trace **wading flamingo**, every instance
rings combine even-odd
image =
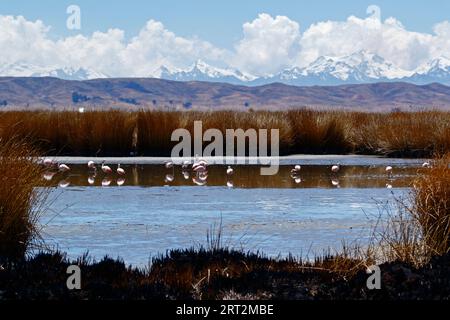
[[[70,170],[70,167],[65,164],[60,164],[58,167],[59,171],[64,172],[66,172]]]
[[[334,173],[338,173],[340,169],[340,165],[334,165],[331,167],[331,171]]]
[[[122,166],[119,164],[118,165],[117,171],[116,169],[117,174],[121,175],[125,175],[126,173],[124,169],[120,167]]]
[[[165,162],[165,165],[166,169],[170,169],[174,167],[174,165],[172,161],[169,161]]]
[[[94,170],[96,169],[95,162],[93,161],[89,161],[87,165],[89,169],[93,169]]]
[[[385,170],[389,177],[390,176],[391,176],[393,169],[393,167],[391,166],[387,166],[385,169]]]
[[[110,174],[112,173],[112,169],[108,166],[104,164],[106,163],[104,161],[101,166],[102,171],[106,174]]]
[[[54,164],[52,159],[48,158],[47,158],[43,160],[43,164],[48,167],[52,166]]]

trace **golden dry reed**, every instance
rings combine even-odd
[[[203,129],[216,128],[225,133],[225,129],[275,129],[280,129],[280,154],[308,153],[313,154],[343,154],[352,153],[410,157],[428,157],[435,153],[444,153],[450,151],[450,113],[437,111],[378,113],[371,113],[340,111],[319,111],[304,109],[274,112],[265,111],[249,112],[217,111],[213,112],[180,112],[146,111],[133,112],[111,111],[106,112],[94,111],[82,113],[65,111],[61,112],[37,112],[14,111],[0,113],[0,138],[7,140],[14,136],[34,139],[36,147],[48,154],[55,155],[96,156],[127,156],[131,155],[162,156],[169,156],[174,143],[170,138],[173,131],[178,128],[186,128],[192,132],[194,121],[198,120],[203,122]]]
[[[42,184],[41,180],[42,178],[43,168],[36,163],[32,161],[30,157],[38,155],[33,148],[21,140],[20,141],[12,139],[8,141],[0,140],[0,159],[1,163],[0,168],[0,258],[20,258],[24,256],[30,244],[38,237],[37,226],[37,220],[39,216],[40,208],[46,194],[46,188],[37,188],[35,187]]]

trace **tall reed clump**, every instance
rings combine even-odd
[[[414,189],[413,188],[415,202],[414,200],[413,212],[422,229],[423,236],[423,240],[432,255],[441,255],[450,252],[450,158],[450,153],[434,161],[431,168],[426,169],[415,182]]]
[[[432,167],[421,169],[418,176],[414,182],[410,197],[405,199],[397,199],[394,211],[388,210],[388,216],[377,232],[379,242],[374,242],[371,252],[376,256],[375,260],[382,261],[399,261],[406,262],[419,267],[429,262],[432,257],[450,253],[450,153],[434,160]]]
[[[353,114],[353,133],[352,141],[354,142],[355,150],[364,153],[368,153],[381,154],[391,156],[406,156],[425,157],[437,152],[445,152],[449,151],[450,138],[449,133],[450,113],[434,111],[423,111],[421,112],[396,112],[384,114]]]
[[[107,156],[127,156],[134,150],[133,141],[133,135],[136,125],[135,114],[113,110],[108,112],[93,111],[84,113],[67,111],[57,112],[8,112],[0,114],[0,137],[5,140],[13,139],[17,137],[33,141],[34,146],[52,155]]]
[[[33,148],[24,142],[11,140],[6,142],[0,140],[0,157],[1,161],[0,170],[0,259],[16,259],[24,256],[29,245],[38,237],[36,226],[39,213],[39,207],[43,202],[46,192],[46,188],[34,188],[41,184],[43,169],[29,158],[37,155]]]
[[[296,111],[289,111],[286,118],[291,127],[293,139],[293,153],[346,153],[351,152],[351,145],[348,137],[350,129],[350,123],[348,120],[346,112],[326,112],[307,110],[300,110]]]
[[[181,127],[180,122],[182,118],[178,112],[148,111],[142,111],[137,113],[137,148],[139,155],[156,156],[170,156],[171,150],[176,143],[171,141],[171,136],[173,131]]]

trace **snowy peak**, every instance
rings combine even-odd
[[[148,74],[149,77],[180,81],[199,81],[220,82],[243,85],[259,85],[277,82],[293,85],[334,85],[400,81],[418,84],[426,84],[434,82],[450,85],[450,59],[446,57],[441,57],[429,61],[413,71],[404,70],[377,54],[362,50],[349,55],[341,56],[321,56],[307,66],[301,67],[296,66],[283,70],[277,74],[260,77],[256,77],[252,75],[233,68],[222,68],[211,65],[204,61],[200,60],[195,61],[192,65],[186,68],[176,68],[172,66],[159,66],[152,72]],[[110,76],[94,70],[78,67],[47,67],[19,62],[0,66],[0,76],[40,77],[49,76],[69,80],[82,80],[100,78],[106,78]]]
[[[64,67],[60,68],[56,67],[44,67],[36,65],[24,63],[25,62],[20,62],[12,64],[8,64],[0,68],[0,76],[25,77],[55,77],[66,80],[84,80],[102,78],[108,78],[108,76],[99,72],[89,69],[84,68]]]
[[[351,80],[352,81],[368,81],[373,80],[402,78],[411,75],[408,71],[403,70],[394,66],[395,65],[376,54],[370,53],[366,51],[360,51],[350,55],[338,57],[332,57],[322,56],[305,68],[303,73],[307,75],[316,75],[330,76],[343,81]]]
[[[441,57],[432,60],[417,68],[415,73],[421,75],[436,73],[445,73],[449,74],[450,72],[450,59],[446,57]]]
[[[207,81],[228,82],[232,83],[247,82],[255,79],[255,77],[251,75],[240,72],[239,70],[219,68],[212,66],[201,60],[197,60],[192,66],[186,69],[182,70],[170,70],[165,67],[160,67],[165,70],[161,73],[160,77],[164,79],[184,81]]]

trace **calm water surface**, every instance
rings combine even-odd
[[[180,167],[166,169],[161,165],[122,165],[127,172],[124,177],[89,172],[84,165],[74,165],[69,174],[47,174],[44,180],[51,184],[52,191],[48,201],[49,209],[41,219],[43,237],[48,245],[67,252],[72,257],[76,257],[88,251],[92,257],[99,259],[106,255],[123,258],[127,263],[144,267],[151,257],[173,248],[183,248],[205,244],[207,230],[222,220],[223,232],[223,243],[231,247],[254,251],[259,250],[270,256],[284,256],[291,253],[297,256],[311,257],[328,249],[339,249],[343,241],[367,243],[371,232],[371,227],[387,203],[397,197],[406,196],[419,167],[417,162],[396,162],[391,176],[386,175],[384,164],[360,162],[343,165],[338,174],[331,174],[329,163],[303,163],[301,171],[298,175],[291,175],[292,165],[281,167],[277,176],[260,176],[258,166],[234,166],[235,174],[228,179],[225,166],[211,166],[206,181],[199,181],[189,172],[183,173]]]

